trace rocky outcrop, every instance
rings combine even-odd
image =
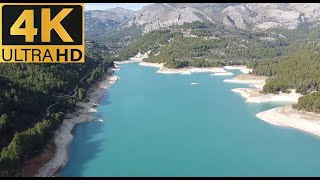
[[[168,27],[172,25],[181,25],[186,22],[200,21],[221,24],[227,27],[246,30],[254,30],[256,31],[279,27],[287,29],[294,29],[303,23],[310,23],[317,26],[320,22],[320,3],[234,3],[155,3],[144,7],[138,11],[133,11],[122,8],[117,8],[102,10],[86,11],[85,29],[89,32],[94,32],[99,34],[101,29],[106,29],[114,27],[129,27],[135,25],[142,27],[144,32]]]
[[[186,22],[200,21],[204,21],[208,22],[217,23],[219,22],[219,16],[222,10],[227,7],[233,5],[232,3],[171,3],[160,3],[158,4],[152,4],[143,8],[136,13],[135,17],[126,24],[126,26],[131,26],[135,24],[136,25],[144,26],[144,32],[148,32],[152,30],[158,29],[163,27],[167,27],[173,25],[181,25]]]
[[[219,23],[227,27],[248,30],[263,30],[280,27],[288,29],[293,29],[298,28],[299,24],[308,22],[316,24],[320,23],[320,4],[318,3],[311,4],[303,3],[248,3],[246,4],[226,3],[160,3],[158,4],[154,4],[147,6],[136,12],[135,17],[127,22],[125,26],[130,26],[134,25],[143,26],[145,32],[173,25],[180,25],[186,22],[200,21],[204,22]]]
[[[86,18],[90,17],[98,20],[112,20],[120,23],[125,21],[134,17],[135,13],[135,11],[123,8],[117,7],[118,8],[114,8],[103,10],[91,10],[85,11]]]
[[[107,31],[107,30],[118,26],[122,23],[134,17],[135,11],[117,7],[119,8],[115,8],[103,10],[93,10],[85,11],[85,30],[86,36],[88,36],[98,34],[102,34]]]
[[[271,28],[276,28],[281,27],[287,29],[293,29],[297,28],[299,24],[308,22],[313,23],[318,23],[320,16],[320,4],[318,3],[311,4],[295,3],[249,3],[247,4],[243,4],[232,7],[225,8],[222,12],[223,24],[228,27],[234,27],[247,30],[263,30]]]

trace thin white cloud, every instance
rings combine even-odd
[[[153,3],[85,3],[85,10],[103,10],[111,8],[120,7],[133,10],[138,10],[142,8],[142,7]]]

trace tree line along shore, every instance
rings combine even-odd
[[[24,163],[29,159],[36,156],[42,152],[45,146],[52,137],[54,133],[64,121],[66,113],[74,111],[77,109],[76,103],[80,101],[86,101],[86,90],[108,71],[109,68],[114,66],[111,56],[105,53],[101,54],[101,49],[93,47],[87,47],[86,52],[86,61],[82,64],[71,64],[67,66],[58,64],[2,64],[0,68],[0,134],[1,138],[0,143],[1,152],[0,163],[0,176],[21,176]]]
[[[311,28],[303,25],[294,30],[290,30],[276,29],[264,32],[232,32],[219,27],[205,23],[195,22],[162,30],[151,31],[135,41],[128,46],[120,50],[118,58],[126,58],[134,56],[138,53],[143,60],[142,65],[156,64],[156,68],[160,66],[159,73],[191,73],[192,67],[201,68],[224,67],[238,65],[243,65],[250,69],[254,69],[250,73],[251,74],[262,78],[259,83],[254,82],[250,79],[240,81],[245,82],[256,88],[245,88],[232,90],[239,93],[247,98],[247,102],[260,102],[281,101],[292,102],[290,114],[287,110],[287,117],[300,116],[300,120],[308,116],[302,115],[305,113],[313,113],[313,120],[317,121],[317,115],[320,111],[320,73],[319,69],[320,63],[319,58],[320,47],[318,42],[319,38],[319,27]],[[183,31],[189,29],[194,36],[190,37],[184,36]],[[273,41],[264,41],[258,40],[265,36],[270,36]],[[304,127],[305,123],[295,123],[295,128]],[[285,111],[280,110],[268,112],[280,114]],[[231,42],[230,41],[235,34],[238,38]],[[229,81],[239,82],[236,78]],[[248,43],[242,43],[244,38]],[[249,73],[246,69],[242,71]],[[282,38],[276,37],[278,34]]]
[[[253,69],[251,73],[257,76],[266,76],[267,78],[261,93],[267,94],[290,93],[290,89],[296,89],[294,91],[303,95],[296,104],[293,105],[293,108],[310,112],[320,112],[320,70],[319,72],[320,60],[319,54],[320,46],[315,41],[319,40],[319,27],[310,28],[307,24],[301,25],[296,30],[273,29],[263,32],[252,32],[227,29],[221,26],[209,23],[196,21],[191,23],[185,23],[179,26],[172,26],[166,29],[155,30],[145,34],[120,50],[116,59],[121,60],[136,56],[140,53],[144,63],[153,63],[162,64],[162,70],[175,69],[184,69],[190,67],[200,68],[221,67],[239,65],[244,65],[251,69]],[[184,31],[190,31],[193,37],[185,36]],[[264,37],[270,37],[271,41],[261,40]]]

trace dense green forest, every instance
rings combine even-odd
[[[303,94],[304,96],[300,98],[297,104],[293,106],[295,108],[305,110],[307,111],[320,112],[320,98],[319,94],[320,90],[320,46],[316,45],[312,45],[308,44],[310,45],[306,45],[298,51],[290,53],[287,56],[269,59],[266,59],[262,61],[253,61],[248,63],[249,67],[253,68],[252,74],[258,75],[269,76],[263,88],[263,92],[268,93],[288,92],[292,89],[296,89],[296,92]]]
[[[217,66],[224,65],[241,64],[245,61],[252,60],[258,60],[266,58],[272,58],[286,54],[288,48],[292,42],[291,40],[285,37],[279,37],[269,32],[251,32],[239,30],[229,29],[214,24],[195,21],[197,22],[188,23],[178,26],[172,26],[166,29],[155,30],[145,34],[142,37],[138,38],[127,46],[119,51],[119,60],[125,60],[135,55],[139,52],[144,53],[151,50],[151,55],[143,61],[165,63],[167,67],[181,68],[187,66],[193,66],[198,63],[192,61],[198,61],[199,58],[205,59],[206,62],[201,64],[201,66]]]
[[[148,58],[143,61],[152,62],[165,63],[165,66],[173,68],[181,68],[187,66],[195,66],[199,67],[231,65],[236,64],[242,64],[246,61],[253,61],[262,60],[268,58],[275,58],[280,56],[284,56],[292,52],[296,51],[307,43],[312,43],[319,42],[320,33],[320,27],[310,28],[311,24],[301,24],[296,30],[272,29],[262,32],[253,32],[236,29],[232,29],[226,28],[220,25],[204,22],[195,21],[191,23],[185,23],[181,25],[170,26],[169,28],[155,30],[138,37],[127,46],[118,51],[118,60],[126,60],[140,52],[142,54],[150,50],[152,50]]]
[[[122,49],[118,52],[119,56],[118,55],[119,60],[124,60],[136,55],[139,52],[147,52],[148,50],[152,50],[153,52],[161,50],[161,46],[162,46],[170,41],[170,39],[176,36],[181,36],[181,33],[177,32],[177,33],[172,32],[169,30],[159,30],[155,31],[152,31],[146,34],[132,43],[130,44],[126,47]]]
[[[0,165],[0,176],[20,176],[24,161],[42,150],[42,149],[53,133],[63,121],[64,113],[74,110],[76,101],[85,99],[86,89],[100,77],[107,72],[108,68],[113,66],[113,62],[111,57],[107,52],[107,48],[97,44],[91,41],[91,46],[86,47],[86,55],[85,63],[81,64],[7,64],[0,65],[0,134],[1,138],[0,143],[1,152]],[[49,109],[51,115],[47,117],[47,108],[52,104],[56,103],[59,98],[71,96],[68,98],[61,99],[58,104]]]
[[[308,95],[300,97],[298,103],[294,104],[293,103],[293,108],[300,110],[304,110],[304,111],[320,113],[320,92],[318,91],[319,92],[314,92]]]

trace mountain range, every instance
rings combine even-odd
[[[89,35],[93,33],[100,34],[112,28],[138,27],[145,33],[150,31],[168,27],[174,25],[182,25],[182,24],[196,21],[207,22],[222,25],[228,28],[239,29],[253,31],[261,31],[272,28],[282,28],[290,30],[295,29],[301,24],[310,24],[313,26],[317,26],[320,22],[320,3],[155,3],[144,7],[138,11],[134,11],[122,8],[115,8],[103,10],[95,10],[85,11],[85,27],[86,35]]]

